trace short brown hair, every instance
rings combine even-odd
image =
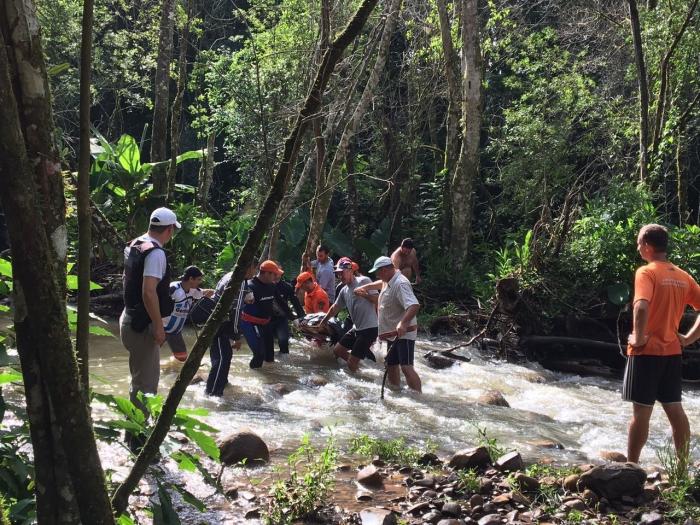
[[[666,227],[658,224],[649,224],[642,227],[639,233],[639,239],[643,242],[653,247],[655,252],[664,253],[667,251],[668,243],[668,231]]]

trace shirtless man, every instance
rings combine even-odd
[[[400,246],[392,253],[391,258],[393,264],[395,268],[399,269],[410,282],[415,274],[415,284],[419,284],[421,281],[419,266],[415,248],[414,247],[413,239],[407,238],[402,241]]]

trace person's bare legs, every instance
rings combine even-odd
[[[398,365],[390,365],[388,368],[388,382],[392,385],[396,387],[400,387],[400,370]]]
[[[629,425],[628,434],[628,443],[627,458],[629,462],[638,463],[641,452],[648,438],[649,426],[649,421],[653,410],[653,406],[649,406],[633,403],[633,415]]]
[[[351,372],[356,372],[359,368],[360,364],[360,360],[356,357],[351,354],[350,353],[348,360],[348,367]]]
[[[681,461],[685,462],[687,458],[689,450],[690,434],[690,425],[686,414],[681,403],[673,403],[661,404],[672,427],[673,438],[677,456]]]
[[[346,361],[348,361],[349,357],[349,350],[341,345],[340,344],[336,344],[333,350],[335,356],[340,358]]]
[[[401,369],[406,379],[407,385],[412,389],[418,392],[422,392],[422,385],[421,380],[417,373],[412,365],[401,365]]]

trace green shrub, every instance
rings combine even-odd
[[[322,503],[333,488],[338,453],[334,440],[329,438],[320,453],[311,445],[308,435],[302,439],[300,447],[288,457],[288,478],[277,480],[272,486],[267,506],[263,513],[263,520],[266,524],[275,525],[284,525],[293,523],[309,515]]]
[[[386,440],[370,437],[366,435],[361,435],[352,439],[348,450],[352,453],[358,454],[368,459],[378,457],[385,461],[398,463],[406,465],[413,465],[417,464],[419,459],[426,453],[434,452],[436,448],[434,444],[429,442],[423,447],[415,447],[407,445],[403,437],[390,440]]]

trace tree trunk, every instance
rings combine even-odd
[[[359,203],[354,164],[354,149],[351,145],[348,149],[346,161],[347,172],[348,212],[351,238],[353,247],[352,260],[358,262],[361,256],[360,250],[357,247],[357,240],[361,235],[359,224]]]
[[[167,434],[180,401],[200,365],[202,359],[222,321],[227,316],[245,273],[259,248],[285,192],[298,152],[302,137],[311,119],[320,109],[321,96],[336,65],[345,50],[360,32],[378,0],[364,0],[344,30],[331,44],[324,54],[315,79],[305,102],[285,143],[281,161],[272,185],[256,221],[248,236],[234,267],[232,277],[216,307],[200,334],[166,399],[161,414],[127,478],[117,489],[112,499],[114,508],[119,514],[126,509],[128,498],[137,485]]]
[[[84,0],[83,9],[80,78],[80,147],[77,192],[77,208],[79,237],[78,254],[78,288],[76,350],[84,391],[89,393],[89,338],[90,274],[92,245],[91,226],[91,205],[89,184],[90,170],[90,128],[92,45],[93,7],[93,0]]]
[[[165,161],[167,157],[167,137],[170,73],[170,64],[172,53],[176,0],[163,0],[161,16],[154,91],[154,103],[150,155],[150,162],[156,162]],[[152,174],[153,190],[152,197],[155,203],[165,204],[167,198],[168,182],[166,165],[160,165],[153,168]]]
[[[442,240],[444,246],[448,246],[451,238],[452,213],[451,190],[451,179],[454,175],[461,148],[460,125],[461,94],[459,76],[460,67],[459,58],[454,48],[451,33],[451,24],[447,10],[445,0],[436,0],[440,24],[440,30],[445,66],[445,72],[448,90],[448,105],[445,146],[443,166],[443,223]]]
[[[660,84],[656,104],[656,111],[654,123],[652,144],[651,148],[650,159],[654,162],[659,149],[660,144],[665,123],[665,118],[666,103],[668,96],[668,87],[671,59],[693,16],[698,4],[698,0],[694,0],[689,9],[683,24],[676,34],[672,43],[664,55],[660,65]]]
[[[173,197],[176,182],[177,168],[177,162],[176,158],[179,154],[180,146],[180,127],[184,93],[186,88],[187,78],[187,53],[189,45],[190,29],[193,13],[193,0],[188,0],[187,5],[187,20],[181,34],[178,64],[178,79],[175,98],[172,108],[170,134],[171,141],[170,162],[168,167],[167,184],[167,202],[171,201]]]
[[[452,204],[451,251],[457,268],[461,268],[468,255],[473,209],[473,188],[479,172],[479,156],[482,103],[482,85],[483,69],[480,45],[477,0],[463,0],[461,16],[462,50],[462,87],[463,93],[462,116],[462,141],[459,160],[452,181]]]
[[[54,145],[42,143],[52,136],[41,134],[52,129],[46,74],[39,37],[39,26],[32,1],[22,0],[14,13],[21,28],[13,24],[13,40],[7,41],[4,23],[0,32],[0,125],[0,183],[4,190],[0,195],[7,217],[12,253],[13,274],[18,285],[14,292],[26,309],[20,322],[24,335],[18,338],[18,350],[26,370],[27,405],[37,419],[31,435],[40,436],[50,430],[50,434],[34,443],[35,457],[52,464],[37,466],[45,483],[50,478],[45,473],[62,464],[55,459],[64,454],[72,488],[63,484],[55,493],[49,488],[47,497],[59,496],[58,509],[71,508],[75,497],[82,523],[114,523],[93,432],[89,409],[74,356],[67,321],[64,295],[65,269],[59,273],[53,249],[60,248],[60,239],[53,228],[61,212],[51,205],[63,203],[62,185],[53,186],[33,184],[32,169],[49,160],[38,156],[40,152],[55,151]],[[13,87],[6,49],[14,52],[19,80]],[[25,136],[20,119],[20,107],[22,115],[43,126],[40,130],[29,128]],[[47,511],[43,500],[47,487],[37,486],[37,506]],[[43,447],[60,444],[61,451],[54,451],[49,457]],[[51,171],[42,178],[34,174],[34,181],[46,183]],[[23,90],[21,98],[15,95],[14,86]],[[32,50],[26,46],[30,41],[39,48]],[[56,235],[50,242],[47,229]],[[50,193],[61,190],[60,198]],[[53,411],[48,418],[46,409]],[[60,165],[54,169],[60,174]],[[63,287],[57,283],[63,278]]]
[[[331,201],[334,186],[341,168],[347,156],[348,149],[371,102],[376,93],[381,74],[385,67],[392,37],[401,7],[402,0],[392,0],[387,8],[385,25],[375,63],[363,92],[351,118],[346,124],[327,175],[325,179],[325,185],[321,188],[317,187],[315,200],[312,212],[310,228],[306,246],[306,253],[309,254],[318,243],[326,220]]]
[[[214,159],[215,143],[216,133],[210,130],[207,140],[206,154],[203,160],[200,168],[197,195],[197,204],[203,212],[207,212],[208,208],[208,200],[210,188],[213,181]]]
[[[682,162],[682,132],[679,131],[677,135],[675,157],[675,165],[677,185],[678,214],[679,226],[684,226],[687,222],[689,217],[688,204],[688,181],[687,176],[684,172]]]
[[[648,158],[649,140],[648,113],[649,111],[649,99],[648,78],[646,70],[638,10],[636,0],[628,0],[630,16],[631,31],[635,55],[635,60],[638,78],[639,100],[639,118],[640,126],[639,145],[640,157],[639,161],[640,167],[640,180],[645,183],[648,178],[649,156]]]

